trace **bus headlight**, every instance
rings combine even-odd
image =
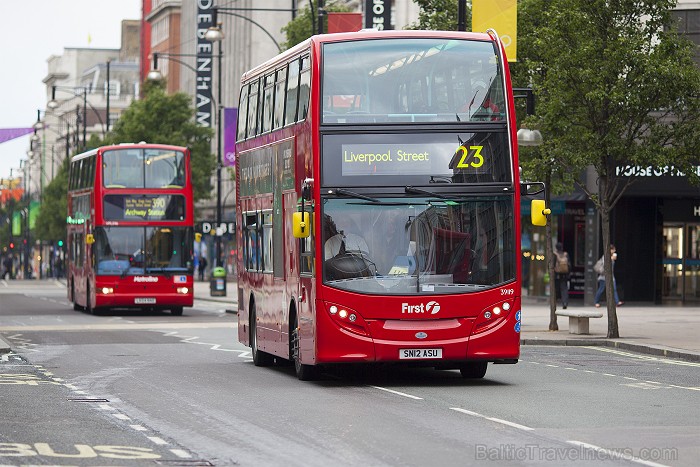
[[[495,304],[483,310],[481,314],[477,317],[472,334],[484,332],[495,327],[500,323],[507,319],[509,315],[509,311],[513,306],[512,301],[504,301]]]
[[[108,294],[112,294],[114,291],[114,289],[110,287],[103,287],[101,290],[102,294],[106,295]]]
[[[182,294],[188,294],[189,290],[189,288],[187,287],[178,287],[177,289],[177,293]]]
[[[349,308],[332,304],[327,304],[326,306],[332,321],[347,331],[364,336],[369,336],[369,331],[367,327],[367,324],[359,313]]]

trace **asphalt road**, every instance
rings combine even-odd
[[[518,365],[490,366],[485,380],[463,380],[457,371],[376,367],[332,368],[316,382],[298,382],[291,366],[254,367],[248,348],[237,343],[236,316],[225,311],[221,303],[199,301],[180,318],[166,313],[119,312],[95,316],[73,311],[62,288],[33,287],[0,289],[0,332],[12,345],[13,353],[0,355],[0,465],[223,465],[338,466],[517,465],[696,465],[700,452],[700,364],[598,348],[525,346]]]

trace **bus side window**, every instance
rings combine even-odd
[[[306,119],[307,113],[309,107],[310,89],[310,60],[308,56],[302,57],[302,70],[300,78],[297,121],[302,121]]]
[[[285,113],[284,126],[296,122],[299,83],[299,73],[300,59],[296,59],[290,63],[289,66],[287,82]]]

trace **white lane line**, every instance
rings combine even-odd
[[[111,405],[106,404],[101,404],[97,407],[103,410],[108,410],[110,411],[114,409],[110,406]]]
[[[700,363],[676,360],[666,357],[658,357],[647,355],[637,354],[616,349],[604,347],[592,346],[585,346],[584,348],[610,353],[617,354],[617,355],[629,357],[640,360],[652,361],[661,363],[685,366],[700,367]]]
[[[664,464],[660,464],[655,462],[644,460],[626,453],[603,448],[595,445],[574,440],[568,440],[567,443],[583,448],[593,450],[604,455],[607,459],[614,460],[625,460],[652,467],[669,467]]]
[[[126,421],[127,420],[131,420],[131,418],[123,414],[115,413],[113,414],[112,414],[115,418]]]
[[[147,431],[147,428],[142,426],[143,425],[130,425],[131,428],[137,431]]]
[[[187,452],[181,449],[170,449],[171,452],[175,455],[180,458],[187,459],[191,458],[190,454]]]
[[[371,387],[397,395],[409,398],[416,400],[423,400],[423,398],[405,393],[377,386],[369,386]]]
[[[449,408],[452,410],[459,412],[476,417],[482,418],[488,420],[498,423],[506,425],[520,430],[527,431],[533,431],[534,428],[529,427],[519,424],[505,420],[493,417],[489,417],[475,412],[460,408]]]
[[[166,445],[169,443],[167,442],[161,438],[154,436],[147,436],[147,438],[157,445]]]

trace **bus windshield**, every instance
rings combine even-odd
[[[94,247],[96,266],[96,274],[101,275],[135,275],[159,273],[193,274],[192,255],[193,235],[190,227],[96,227],[95,232],[95,242]]]
[[[506,108],[502,71],[493,42],[432,38],[401,39],[389,38],[327,43],[323,45],[322,86],[323,124],[346,124],[392,122],[447,122],[504,121]]]
[[[183,188],[185,181],[185,154],[180,151],[166,149],[126,148],[105,151],[103,155],[103,183],[106,188]]]
[[[373,202],[355,198],[330,198],[323,201],[322,230],[323,279],[325,284],[341,289],[364,293],[407,295],[423,295],[474,292],[497,286],[515,279],[516,271],[513,195],[471,197],[467,200],[426,197],[408,198],[375,198]]]

